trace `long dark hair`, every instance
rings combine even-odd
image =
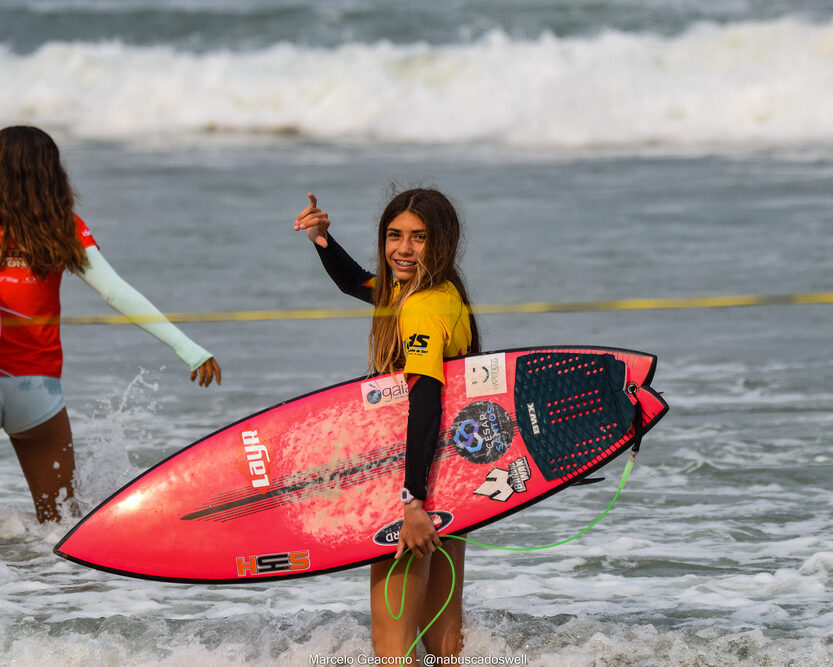
[[[382,213],[378,227],[378,262],[373,297],[376,308],[372,322],[368,354],[371,369],[381,372],[391,372],[404,368],[404,352],[399,335],[399,313],[405,300],[414,293],[449,282],[456,288],[468,313],[472,337],[470,352],[480,353],[480,339],[477,325],[463,278],[457,266],[457,250],[460,239],[461,227],[457,212],[447,197],[437,190],[417,188],[402,192],[392,198]],[[394,280],[385,257],[387,226],[405,210],[415,215],[425,224],[427,237],[424,260],[418,264],[416,275],[404,284],[394,301]]]
[[[81,271],[88,263],[83,246],[77,236],[77,223],[73,212],[74,194],[60,159],[58,147],[47,133],[35,127],[23,126],[11,126],[0,130],[0,227],[2,234],[0,245],[0,265],[6,261],[10,241],[35,275],[42,279],[52,272],[67,269],[73,272]]]

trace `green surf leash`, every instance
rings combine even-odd
[[[456,584],[456,574],[452,559],[446,550],[440,546],[436,549],[443,554],[448,561],[451,569],[452,579],[451,585],[448,597],[433,619],[423,628],[409,648],[402,660],[409,656],[423,636],[438,619],[445,610],[450,602],[453,596]],[[391,617],[397,620],[401,617],[404,612],[406,587],[408,572],[414,558],[414,554],[410,552],[403,579],[400,610],[398,615],[394,614],[390,604],[388,593],[388,585],[391,574],[401,558],[395,560],[387,575],[385,583],[385,600]]]
[[[617,490],[612,500],[606,508],[596,519],[583,529],[569,538],[563,540],[552,544],[532,547],[508,547],[488,544],[454,535],[448,535],[443,537],[461,540],[481,547],[498,550],[519,552],[544,550],[560,546],[568,543],[582,536],[588,532],[600,522],[612,508],[621,493],[634,465],[636,452],[632,452],[627,462]]]
[[[518,552],[528,552],[549,549],[566,544],[584,535],[601,521],[613,507],[620,495],[635,464],[635,459],[639,449],[639,438],[625,466],[618,488],[609,504],[597,518],[582,530],[567,539],[548,545],[529,547],[508,547],[489,544],[455,535],[444,535],[443,539],[455,539],[489,549]],[[452,583],[448,598],[433,619],[423,628],[407,651],[403,659],[409,656],[423,636],[438,619],[445,610],[452,599],[456,583],[456,572],[451,558],[445,549],[440,546],[436,549],[443,554],[449,563],[452,575]],[[395,614],[391,607],[388,592],[389,579],[404,554],[394,561],[386,576],[384,594],[387,607],[391,617],[395,620],[399,620],[404,612],[406,584],[409,570],[415,554],[410,553],[403,578],[401,601],[399,613]]]

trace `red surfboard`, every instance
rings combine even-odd
[[[345,382],[285,402],[249,416],[194,443],[137,477],[81,520],[54,549],[58,555],[84,565],[117,574],[171,582],[242,583],[264,579],[306,576],[356,567],[394,554],[403,512],[399,496],[404,474],[408,387],[402,376],[379,375]],[[429,481],[426,506],[440,534],[465,533],[521,510],[581,480],[636,444],[669,408],[650,386],[656,363],[654,355],[611,348],[553,347],[498,351],[446,361],[440,437]]]

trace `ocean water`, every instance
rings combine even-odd
[[[511,304],[830,292],[833,249],[833,11],[823,1],[607,0],[602,2],[457,0],[441,3],[149,0],[0,0],[0,124],[37,123],[58,139],[85,218],[109,262],[166,313],[355,307],[330,284],[307,240],[291,228],[310,190],[331,215],[334,235],[364,264],[372,263],[376,220],[392,186],[434,185],[451,194],[466,221],[464,271],[477,304]],[[833,663],[833,383],[833,307],[820,304],[483,315],[481,321],[486,349],[543,344],[597,344],[646,350],[660,357],[655,381],[672,410],[646,438],[624,492],[611,513],[584,537],[549,552],[501,553],[470,547],[464,588],[466,657],[525,657],[530,665],[828,665]],[[50,549],[73,524],[38,525],[10,444],[0,436],[0,662],[17,665],[307,665],[322,657],[360,658],[371,653],[366,569],[296,581],[240,586],[173,585],[134,580],[89,570],[54,557]],[[199,389],[170,350],[133,326],[64,325],[64,385],[76,441],[79,498],[89,509],[148,467],[206,434],[253,411],[364,372],[368,320],[357,319],[187,322],[182,329],[215,354],[223,367],[222,388]],[[614,495],[623,462],[616,461],[601,484],[569,490],[472,536],[483,542],[532,547],[565,539],[593,521]],[[66,316],[112,312],[79,279],[66,276],[62,300]]]

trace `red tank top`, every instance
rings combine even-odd
[[[60,377],[62,368],[62,350],[60,338],[60,288],[63,271],[55,271],[43,279],[37,278],[11,244],[5,261],[0,267],[0,374],[14,376],[33,375]],[[76,216],[78,237],[85,249],[96,245],[94,238],[84,222]],[[42,317],[49,321],[32,323]]]

